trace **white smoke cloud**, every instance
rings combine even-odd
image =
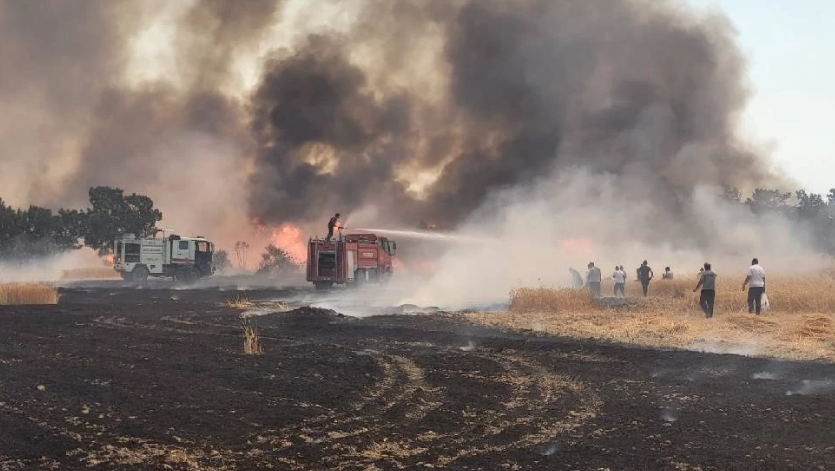
[[[531,186],[511,189],[495,194],[464,226],[460,234],[481,237],[483,242],[452,245],[438,260],[436,273],[428,280],[419,283],[405,302],[421,305],[440,304],[447,308],[459,308],[507,301],[510,289],[525,286],[561,287],[570,285],[569,266],[584,273],[588,262],[594,262],[607,275],[617,265],[623,265],[630,276],[645,258],[658,274],[668,265],[686,277],[694,275],[707,260],[721,276],[739,276],[741,280],[752,257],[758,257],[770,270],[787,272],[813,269],[822,262],[809,247],[805,235],[783,218],[775,216],[755,216],[743,206],[721,198],[721,189],[700,186],[695,188],[690,198],[681,203],[679,215],[661,209],[669,207],[669,202],[653,200],[649,180],[636,176],[618,176],[575,168],[561,170]]]
[[[0,282],[5,283],[34,282],[52,282],[61,280],[65,270],[82,269],[98,269],[106,266],[103,260],[99,258],[94,250],[89,248],[83,248],[54,256],[37,259],[21,263],[0,263]]]

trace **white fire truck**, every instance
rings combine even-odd
[[[212,263],[214,244],[203,236],[193,237],[181,237],[177,235],[170,235],[166,238],[136,238],[132,233],[114,240],[114,268],[125,281],[145,281],[149,276],[162,277],[172,277],[179,280],[194,280],[198,278],[212,275],[215,271]]]

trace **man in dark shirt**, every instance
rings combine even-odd
[[[654,275],[652,269],[648,265],[648,263],[645,259],[637,270],[637,274],[642,286],[644,298],[648,293],[648,287],[650,282]]]
[[[597,267],[595,267],[593,262],[588,263],[587,284],[589,290],[593,297],[601,297],[601,289],[602,275],[601,270]]]
[[[701,287],[701,291],[699,303],[707,318],[712,318],[713,316],[715,297],[715,281],[717,276],[715,272],[712,271],[710,263],[704,263],[704,269],[701,273],[697,284],[693,291],[694,293]]]
[[[334,230],[336,228],[342,228],[337,225],[340,217],[340,213],[336,213],[335,216],[330,219],[328,223],[328,234],[325,241],[330,241],[333,236]]]

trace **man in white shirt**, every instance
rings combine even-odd
[[[619,292],[621,297],[625,297],[625,288],[626,274],[623,270],[621,266],[616,266],[614,271],[612,277],[614,281],[614,294],[617,298]]]
[[[757,315],[761,315],[761,299],[762,295],[765,291],[765,282],[766,278],[765,271],[759,264],[758,259],[754,258],[751,265],[748,270],[746,278],[742,286],[743,292],[748,285],[748,311]]]

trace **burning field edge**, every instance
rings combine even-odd
[[[835,362],[835,294],[833,277],[828,276],[777,278],[767,289],[772,308],[759,316],[748,314],[745,295],[735,281],[725,280],[717,286],[715,316],[708,320],[699,308],[696,294],[691,292],[696,280],[688,279],[651,283],[649,297],[605,298],[595,302],[584,290],[541,288],[523,288],[512,291],[509,311],[496,313],[468,312],[460,315],[472,322],[531,334],[605,340],[634,345],[787,359]],[[604,285],[604,292],[611,291],[610,287]],[[632,292],[640,291],[640,287],[634,287]]]

